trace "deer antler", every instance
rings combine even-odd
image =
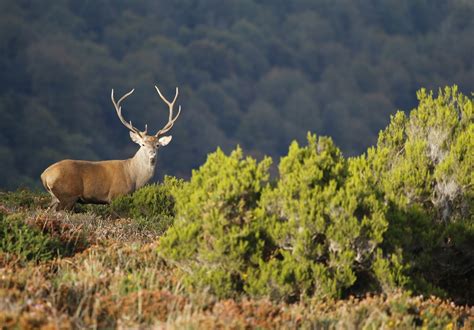
[[[138,130],[138,129],[133,126],[131,121],[128,122],[123,118],[121,110],[121,102],[126,98],[131,95],[134,91],[134,89],[124,95],[116,102],[114,98],[114,91],[112,88],[111,95],[111,99],[114,105],[117,114],[119,118],[123,125],[129,129],[129,130],[134,132],[142,137],[147,133],[147,125],[145,125],[145,130],[143,131]]]
[[[181,106],[179,106],[177,115],[173,118],[173,108],[178,96],[178,87],[176,87],[176,92],[174,98],[172,102],[168,101],[162,94],[157,86],[155,84],[155,88],[162,100],[168,105],[169,109],[169,116],[167,124],[160,130],[155,134],[156,137],[169,131],[173,126],[175,121],[176,121],[180,114],[181,110]]]

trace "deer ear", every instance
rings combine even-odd
[[[139,144],[143,143],[142,142],[142,140],[140,136],[136,133],[132,131],[129,132],[131,140],[136,143]]]
[[[172,140],[172,136],[164,136],[160,138],[159,139],[158,141],[160,146],[165,146]]]

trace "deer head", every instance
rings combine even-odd
[[[168,121],[163,128],[159,130],[153,135],[147,135],[148,128],[145,124],[145,130],[141,131],[132,125],[131,121],[127,122],[123,117],[122,113],[121,102],[135,91],[133,89],[124,95],[116,102],[114,98],[114,90],[111,91],[111,98],[118,116],[123,125],[128,128],[131,140],[139,145],[142,153],[148,156],[149,164],[154,166],[156,162],[156,156],[158,148],[165,146],[171,141],[172,136],[162,136],[171,129],[179,116],[181,111],[181,106],[179,106],[177,115],[173,117],[174,105],[177,99],[179,92],[178,87],[176,87],[175,96],[171,102],[165,98],[157,86],[155,88],[160,97],[169,107],[169,114]]]

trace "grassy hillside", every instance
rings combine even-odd
[[[395,291],[387,294],[352,296],[341,300],[312,298],[292,304],[252,298],[220,299],[205,290],[188,290],[183,283],[183,275],[173,264],[165,261],[156,253],[159,243],[156,239],[160,232],[135,219],[116,217],[108,207],[91,207],[72,214],[59,214],[47,212],[38,206],[46,204],[46,195],[22,191],[1,195],[0,268],[0,323],[5,328],[90,328],[154,326],[179,329],[186,328],[272,328],[319,327],[331,329],[343,327],[396,328],[403,329],[419,327],[451,329],[460,328],[468,329],[474,325],[473,308],[455,306],[452,302],[434,297],[412,296],[407,291]],[[44,236],[56,243],[55,257],[42,253],[38,241]],[[10,239],[10,247],[5,247],[6,234]],[[16,236],[12,238],[13,227],[22,226],[14,232]]]
[[[257,160],[244,154],[240,146],[228,155],[220,149],[208,155],[207,161],[193,173],[189,181],[166,176],[161,184],[148,185],[130,195],[117,198],[108,206],[77,205],[73,213],[47,211],[49,197],[44,193],[21,191],[0,193],[0,323],[7,328],[100,328],[152,326],[171,328],[384,328],[471,329],[474,325],[474,108],[473,99],[462,95],[455,86],[438,91],[438,96],[425,90],[418,91],[419,106],[407,115],[399,111],[379,136],[377,144],[361,156],[346,158],[330,138],[308,133],[306,145],[293,142],[278,163],[279,176],[272,179],[269,173],[272,158]]]

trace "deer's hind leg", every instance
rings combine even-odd
[[[47,209],[47,211],[52,210],[53,210],[57,211],[58,209],[58,205],[60,204],[59,200],[55,199],[54,200],[54,196],[50,204]]]
[[[45,185],[45,187],[47,191],[51,196],[51,201],[47,209],[47,211],[51,210],[52,209],[56,211],[58,210],[58,206],[60,203],[60,201],[52,191],[49,186]]]
[[[64,210],[68,211],[72,210],[74,206],[78,199],[78,197],[74,196],[64,196],[64,194],[55,193],[54,190],[54,186],[53,189],[47,189],[50,194],[51,194],[52,198],[52,200],[48,210],[52,208],[53,210],[57,211]],[[57,197],[60,196],[62,197]]]

